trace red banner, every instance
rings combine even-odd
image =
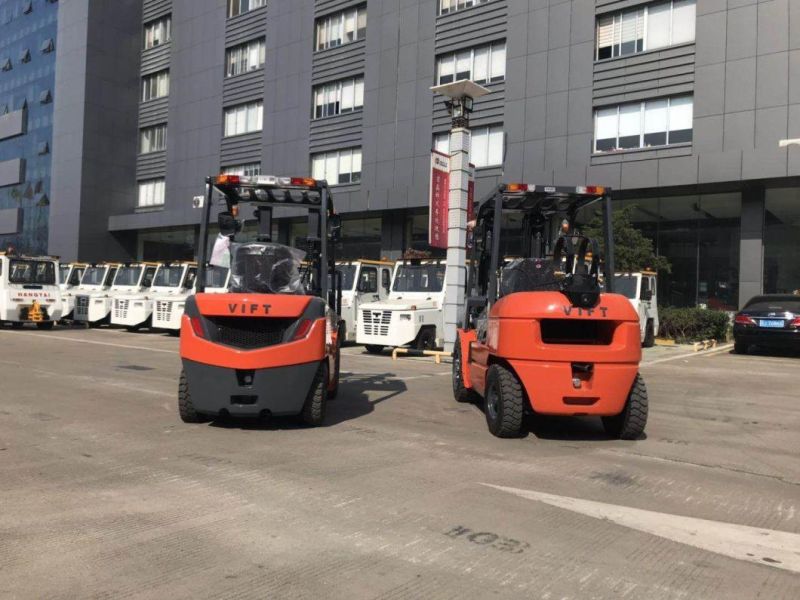
[[[474,203],[475,189],[475,164],[469,164],[468,194],[467,209],[468,214],[467,218],[468,222],[475,219],[475,207]]]
[[[429,246],[447,249],[448,243],[449,176],[450,168],[450,156],[433,150],[431,156],[431,172],[429,202]]]

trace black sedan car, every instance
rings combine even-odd
[[[745,355],[752,344],[767,348],[780,348],[800,351],[800,296],[794,295],[780,295],[776,294],[755,296],[735,315],[733,331],[735,343],[734,352]]]

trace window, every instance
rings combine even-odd
[[[485,127],[476,127],[472,129],[470,161],[476,168],[480,168],[499,165],[503,164],[504,134],[501,124]],[[450,154],[449,145],[449,133],[442,133],[434,136],[434,149],[445,154]]]
[[[680,96],[670,98],[627,104],[595,110],[595,138],[594,153],[620,150],[643,148],[691,142],[693,130],[693,96]]]
[[[312,177],[316,179],[326,179],[329,185],[355,183],[361,180],[361,166],[362,156],[360,147],[312,155]]]
[[[491,0],[439,0],[439,14],[443,15],[467,8],[468,8],[489,2]]]
[[[447,54],[437,57],[437,81],[439,85],[461,80],[470,79],[478,83],[486,83],[503,81],[505,76],[506,50],[505,41],[488,45]]]
[[[259,69],[263,67],[265,60],[265,39],[261,38],[228,49],[226,55],[226,76],[231,77]]]
[[[617,57],[693,41],[695,37],[695,0],[666,0],[641,7],[607,14],[598,18],[596,28],[596,59],[600,60]]]
[[[144,49],[146,50],[157,46],[167,42],[171,39],[171,16],[168,15],[149,22],[144,25]]]
[[[228,0],[228,16],[231,17],[246,13],[266,5],[266,0]]]
[[[359,276],[359,282],[357,291],[364,293],[378,293],[378,275],[376,267],[372,267],[362,266]]]
[[[358,7],[328,15],[317,20],[316,25],[316,50],[324,50],[365,38],[367,17],[366,4]]]
[[[166,70],[142,77],[142,101],[147,101],[167,96],[169,92],[169,71]]]
[[[236,165],[225,167],[222,170],[223,174],[236,175],[250,177],[261,175],[261,163],[248,163],[246,164]]]
[[[164,200],[165,182],[163,178],[144,181],[139,182],[139,188],[138,207],[143,207],[164,206]]]
[[[150,127],[140,129],[140,153],[143,154],[164,150],[167,142],[167,124],[160,124]]]
[[[319,85],[314,88],[314,118],[317,119],[351,112],[363,106],[364,84],[363,77],[347,79]]]
[[[263,101],[258,101],[225,109],[224,118],[224,136],[226,137],[258,131],[262,130],[263,108]]]

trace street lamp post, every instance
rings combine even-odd
[[[469,127],[469,115],[473,109],[473,101],[489,93],[489,90],[469,80],[463,80],[447,84],[431,87],[432,92],[448,97],[445,103],[452,120],[449,141],[450,165],[448,199],[448,233],[445,287],[445,298],[443,319],[444,327],[444,351],[453,351],[459,320],[464,313],[464,304],[466,281],[466,254],[470,150],[471,133]]]

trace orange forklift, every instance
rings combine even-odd
[[[639,438],[644,432],[648,411],[647,391],[639,370],[641,351],[638,315],[625,296],[613,293],[614,254],[611,218],[611,189],[597,186],[577,187],[540,186],[525,184],[501,184],[483,200],[477,211],[469,253],[465,316],[455,345],[453,363],[453,387],[456,401],[467,402],[484,398],[486,420],[491,433],[504,439],[521,435],[525,413],[570,416],[599,416],[608,435],[627,440]],[[605,254],[601,279],[601,254],[598,242],[580,235],[575,226],[580,211],[588,212],[602,204]],[[509,213],[518,213],[522,224],[522,256],[506,260],[500,248]]]
[[[339,384],[341,277],[336,273],[333,246],[341,227],[326,182],[307,178],[223,175],[207,178],[198,250],[199,259],[195,294],[187,299],[180,334],[181,371],[178,406],[181,420],[192,424],[226,416],[259,417],[298,415],[308,426],[322,425],[328,399],[336,395]],[[272,242],[272,211],[280,205],[308,211],[308,233],[301,250]],[[219,233],[213,247],[212,261],[230,262],[231,274],[228,293],[206,293],[209,223],[216,190],[225,204],[218,216]],[[244,226],[257,222],[256,242],[239,242]],[[240,218],[244,210],[254,209],[252,220]]]

